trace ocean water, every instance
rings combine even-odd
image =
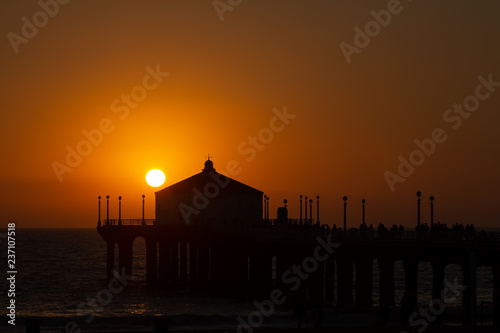
[[[234,328],[238,325],[237,316],[245,317],[256,308],[251,301],[222,298],[202,297],[155,290],[147,287],[145,281],[145,242],[138,238],[134,243],[133,274],[136,278],[130,285],[121,292],[113,295],[101,309],[86,305],[82,309],[93,309],[96,317],[90,320],[90,313],[79,317],[77,308],[81,303],[86,304],[107,288],[105,276],[106,245],[95,229],[16,229],[16,315],[21,319],[28,317],[44,317],[44,324],[59,326],[70,320],[75,320],[84,331],[100,331],[103,326],[116,327],[120,330],[130,326],[130,321],[137,323],[144,322],[143,328],[151,327],[154,316],[163,315],[173,319],[176,325],[184,327],[215,327]],[[477,274],[477,302],[492,302],[493,276],[490,268],[479,267]],[[429,263],[420,263],[419,268],[419,303],[423,306],[427,305],[431,299],[432,282],[432,271]],[[404,270],[401,263],[397,261],[395,269],[396,305],[400,302],[404,288]],[[278,326],[285,323],[296,324],[290,319],[293,309],[284,307],[276,311],[274,321]],[[445,278],[452,282],[457,279],[458,284],[462,282],[461,268],[455,264],[446,267]],[[6,238],[0,238],[0,242],[1,277],[6,275]],[[7,304],[8,282],[4,276],[0,284],[1,291],[0,302],[3,310]],[[375,306],[378,302],[378,270],[375,262],[373,295]],[[6,324],[6,316],[2,314],[1,331],[11,330],[22,331],[21,327],[11,327]],[[456,303],[446,305],[451,308],[460,306],[461,298],[457,298]]]

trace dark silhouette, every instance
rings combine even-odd
[[[293,295],[298,326],[302,326],[307,313],[307,303],[314,306],[315,326],[321,327],[324,315],[324,300],[340,307],[372,307],[373,265],[377,260],[380,273],[380,324],[389,322],[389,306],[394,306],[394,261],[402,261],[405,268],[405,291],[401,306],[402,321],[406,321],[416,307],[417,295],[418,263],[427,260],[433,264],[433,297],[438,297],[444,288],[442,272],[448,263],[462,264],[464,285],[473,286],[472,273],[479,263],[486,266],[500,267],[500,256],[491,255],[492,251],[500,251],[500,244],[496,236],[481,232],[477,237],[474,225],[432,223],[430,227],[425,223],[417,223],[414,231],[408,231],[401,225],[393,224],[389,231],[382,222],[375,228],[363,220],[359,228],[347,228],[346,207],[348,198],[344,196],[344,229],[319,223],[319,207],[316,222],[312,221],[312,199],[309,203],[310,219],[288,219],[287,200],[278,210],[278,219],[274,220],[269,217],[269,198],[259,191],[216,173],[212,161],[207,161],[203,172],[190,178],[198,188],[198,192],[184,185],[175,185],[157,192],[157,210],[160,214],[154,223],[138,218],[137,223],[119,218],[119,224],[109,219],[109,207],[105,223],[98,218],[98,232],[107,243],[107,277],[113,279],[115,243],[119,245],[119,266],[116,271],[132,274],[133,243],[135,238],[142,237],[146,240],[146,280],[149,285],[223,295],[268,299],[271,291],[276,288]],[[473,323],[476,305],[473,288],[469,287],[462,292],[462,317],[464,326]],[[162,204],[166,202],[160,196],[166,193],[176,204],[170,207],[179,215],[168,212],[173,219],[162,219]],[[201,220],[193,219],[192,223],[182,223],[182,208],[200,210]],[[494,325],[500,325],[500,297],[494,296]],[[240,196],[237,207],[228,198],[237,192]],[[180,199],[189,201],[193,206],[184,208]],[[500,279],[494,278],[495,290],[500,290]],[[275,260],[276,278],[273,281],[273,260]],[[211,187],[205,194],[206,202],[201,196],[203,190]],[[297,283],[301,286],[296,292],[291,287]],[[333,287],[333,280],[337,281],[336,294]],[[218,217],[216,212],[227,211]],[[259,197],[256,204],[254,196]]]
[[[303,287],[301,287],[297,290],[296,295],[296,306],[294,312],[294,316],[298,317],[297,318],[297,326],[298,328],[302,328],[303,323],[308,320],[307,319],[307,304],[306,289]]]
[[[323,324],[324,316],[324,303],[322,299],[317,299],[319,300],[316,300],[314,316],[312,317],[316,320],[315,321],[314,327],[319,328],[321,328]]]

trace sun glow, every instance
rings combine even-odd
[[[148,172],[146,176],[146,180],[149,185],[153,187],[158,187],[162,185],[164,183],[165,179],[165,175],[161,170],[157,169],[153,169]]]

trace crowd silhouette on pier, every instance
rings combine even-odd
[[[335,238],[353,237],[399,239],[408,238],[431,239],[443,238],[453,240],[483,240],[497,238],[493,233],[488,233],[483,230],[477,234],[474,224],[462,224],[456,223],[450,226],[445,223],[438,222],[434,223],[433,209],[434,203],[434,197],[430,196],[431,214],[430,225],[427,223],[420,223],[420,210],[421,193],[417,191],[418,218],[416,228],[407,229],[402,225],[394,224],[390,227],[380,223],[376,227],[372,224],[365,223],[365,206],[366,200],[362,199],[363,219],[358,228],[351,227],[347,229],[346,218],[346,207],[347,197],[343,196],[344,204],[344,227],[339,227],[335,224],[331,227],[327,224],[323,224],[319,222],[319,196],[317,197],[317,218],[315,222],[312,216],[312,200],[306,201],[305,206],[306,216],[302,219],[302,196],[300,196],[300,219],[288,219],[286,213],[280,217],[278,211],[278,218],[274,220],[269,219],[269,197],[266,196],[265,203],[266,203],[264,219],[253,224],[254,228],[272,229],[272,228],[293,230],[294,229],[305,231],[312,230],[330,234]],[[287,202],[285,198],[284,207],[278,208],[286,210]],[[308,218],[307,214],[308,202],[309,206],[310,217]],[[282,216],[286,216],[285,220]]]
[[[484,230],[477,234],[474,224],[464,224],[455,223],[450,227],[446,224],[438,222],[430,226],[426,223],[416,226],[413,230],[407,229],[402,225],[393,224],[390,228],[386,227],[383,223],[379,223],[377,227],[374,227],[373,224],[360,224],[358,228],[350,228],[346,231],[335,224],[331,227],[327,224],[313,223],[306,223],[298,220],[290,219],[286,224],[286,229],[295,229],[304,231],[311,230],[321,231],[332,234],[333,237],[340,238],[347,235],[352,236],[358,236],[364,238],[394,238],[399,239],[404,238],[404,233],[411,234],[415,234],[417,238],[433,238],[433,236],[446,237],[452,239],[461,239],[465,240],[484,239],[491,236]],[[279,224],[278,220],[264,220],[254,223],[253,227],[266,229],[283,228],[283,224]]]

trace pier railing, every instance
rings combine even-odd
[[[305,236],[313,236],[311,237],[331,235],[333,239],[371,240],[369,239],[395,241],[399,240],[444,241],[448,242],[477,241],[495,243],[500,242],[500,232],[488,232],[484,231],[470,232],[452,230],[444,231],[400,230],[385,230],[381,231],[374,229],[363,229],[351,228],[346,231],[342,229],[333,229],[329,230],[322,227],[311,225],[297,227],[293,226],[281,226],[274,225],[273,221],[270,220],[256,226],[226,225],[218,225],[214,229],[237,234],[245,234],[249,236],[263,239],[284,238],[302,238]],[[151,226],[155,224],[155,219],[110,219],[109,220],[104,219],[101,226],[137,226],[146,225]]]
[[[404,239],[450,239],[472,240],[480,237],[483,238],[499,237],[500,233],[496,232],[462,232],[450,230],[448,231],[426,231],[404,230],[387,230],[383,231],[366,229],[363,230],[352,228],[346,231],[339,229],[334,229],[330,231],[332,234],[336,234],[340,237],[355,238],[373,238]]]
[[[463,232],[450,230],[448,231],[424,231],[406,230],[388,231],[368,230],[350,229],[346,231],[338,229],[336,230],[331,230],[332,236],[339,238],[366,239],[374,238],[379,239],[395,240],[399,239],[404,240],[431,240],[454,241],[464,241],[483,240],[500,241],[500,232],[488,232],[484,231],[474,232]]]
[[[108,219],[110,220],[104,219],[102,225],[111,225],[115,226],[120,225],[125,225],[129,226],[134,225],[143,225],[143,221],[146,225],[153,225],[155,220],[153,219]]]

